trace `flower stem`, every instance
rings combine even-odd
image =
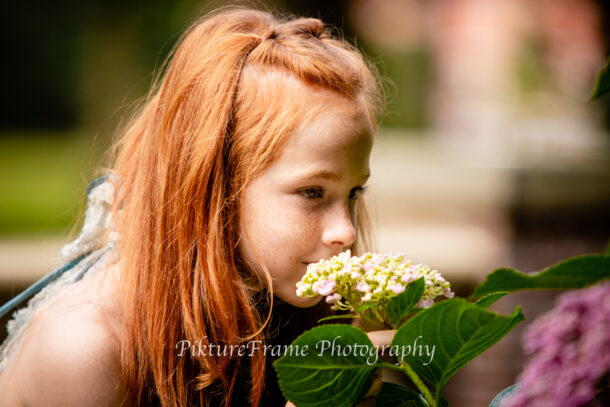
[[[436,407],[436,403],[428,388],[426,386],[416,373],[407,363],[403,362],[401,365],[403,370],[421,392],[424,397],[428,403],[432,407]]]
[[[407,365],[403,363],[399,366],[385,362],[381,362],[382,367],[402,372],[407,374],[412,381],[422,393],[427,404],[432,407],[436,407],[436,403],[434,399],[428,389],[422,381],[414,371]]]
[[[377,319],[378,323],[380,323],[382,327],[383,326],[385,325],[384,320],[384,319],[380,314],[375,308],[371,308],[371,310]]]
[[[363,319],[371,324],[375,327],[380,329],[384,329],[384,326],[381,324],[375,319],[371,318],[365,314],[363,313],[361,314],[360,314],[362,318]]]

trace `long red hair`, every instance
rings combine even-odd
[[[111,167],[119,183],[115,211],[119,239],[123,316],[120,363],[122,375],[132,401],[137,405],[144,405],[156,398],[163,406],[210,405],[213,389],[221,388],[226,406],[230,404],[240,367],[249,366],[251,405],[258,405],[263,392],[265,373],[265,357],[262,351],[255,352],[247,364],[237,356],[178,356],[175,343],[184,340],[199,344],[240,344],[250,340],[264,340],[263,327],[269,315],[259,315],[253,295],[260,287],[240,264],[237,249],[241,195],[246,185],[269,164],[280,151],[283,142],[300,119],[298,110],[284,100],[264,100],[261,92],[243,82],[255,80],[256,75],[242,75],[243,71],[258,72],[276,71],[288,74],[312,86],[332,90],[362,103],[374,122],[381,105],[377,74],[357,50],[334,35],[317,19],[284,19],[265,12],[232,7],[222,9],[201,18],[192,25],[177,43],[162,76],[157,82],[146,101],[120,135]],[[359,240],[363,235],[364,209],[359,207]]]

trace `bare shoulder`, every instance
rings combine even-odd
[[[94,301],[77,301],[77,295],[60,301],[45,309],[41,313],[31,320],[18,347],[0,377],[0,393],[15,406],[127,406],[124,400],[126,394],[120,381],[119,366],[119,343],[106,314],[101,311],[104,307]]]

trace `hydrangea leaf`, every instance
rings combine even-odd
[[[560,262],[536,273],[526,274],[507,268],[498,269],[488,275],[485,281],[476,288],[472,298],[479,298],[492,293],[532,289],[579,289],[593,284],[603,279],[610,278],[610,256],[593,254],[573,257]]]
[[[383,382],[382,389],[376,396],[376,407],[426,407],[427,405],[422,399],[421,395],[409,388],[395,383]]]
[[[610,62],[610,57],[608,57],[606,61],[605,67],[599,72],[593,92],[590,99],[592,100],[600,97],[609,92],[610,92],[610,70],[609,66]]]
[[[476,356],[493,345],[504,336],[518,323],[524,319],[520,307],[516,307],[511,316],[500,315],[463,299],[456,298],[443,301],[409,319],[397,332],[391,343],[400,361],[406,363],[423,379],[435,387],[438,398],[444,385],[450,377]]]
[[[409,314],[422,297],[425,289],[425,279],[421,277],[410,283],[406,288],[404,292],[397,296],[392,298],[389,303],[387,309],[389,319],[392,325],[395,326]]]
[[[363,397],[370,386],[375,372],[379,365],[375,348],[366,334],[358,328],[342,324],[330,324],[316,327],[300,335],[292,344],[292,353],[289,348],[273,365],[278,376],[280,388],[285,397],[299,407],[350,407]],[[354,351],[354,345],[358,345],[358,351]]]
[[[499,292],[490,294],[483,297],[476,301],[475,304],[484,308],[487,308],[503,297],[510,293],[505,291],[503,292]]]

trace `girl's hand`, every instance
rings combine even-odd
[[[382,371],[380,367],[374,375],[373,380],[369,389],[362,400],[357,403],[354,407],[373,407],[375,404],[375,395],[381,391],[382,385]],[[384,346],[389,347],[396,332],[396,330],[381,330],[377,331],[372,331],[367,333],[368,336],[372,343],[381,350]],[[297,407],[289,401],[288,401],[285,407]]]
[[[379,351],[384,348],[389,348],[392,340],[397,331],[395,330],[378,330],[374,331],[366,332],[373,345],[378,347]]]
[[[373,378],[370,388],[362,400],[356,404],[356,407],[366,407],[375,405],[375,396],[382,390],[382,369],[378,368]],[[389,347],[396,332],[396,330],[379,330],[366,333],[373,344],[381,351],[385,347]]]

